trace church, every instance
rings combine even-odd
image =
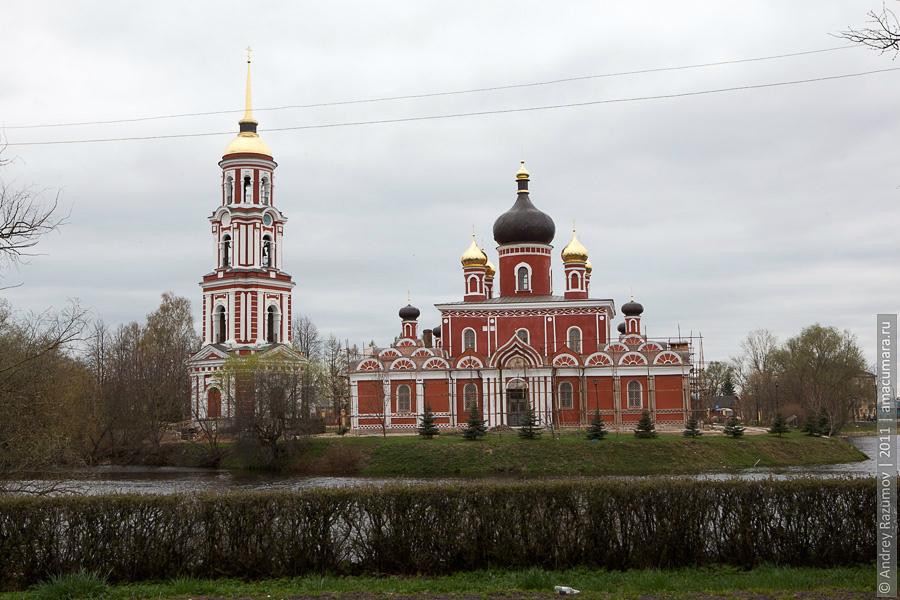
[[[530,175],[523,162],[515,177],[517,185],[515,204],[497,218],[492,228],[499,258],[496,268],[473,239],[461,257],[462,300],[435,305],[442,317],[436,328],[419,330],[419,310],[409,304],[399,310],[400,333],[391,347],[371,348],[349,366],[350,426],[357,432],[414,431],[427,407],[435,414],[439,428],[461,428],[474,407],[491,427],[518,427],[532,409],[541,424],[558,428],[583,428],[597,410],[611,428],[631,428],[646,410],[658,424],[685,424],[690,412],[690,343],[681,339],[650,340],[642,330],[643,306],[632,299],[621,307],[624,321],[613,327],[616,312],[613,300],[590,297],[592,267],[587,250],[574,234],[560,254],[564,268],[563,295],[554,295],[551,269],[556,228],[552,218],[532,204],[529,189]],[[277,165],[267,144],[259,137],[252,113],[249,55],[244,113],[237,135],[227,146],[220,162],[221,194],[210,217],[212,270],[201,278],[203,347],[187,361],[191,382],[190,414],[193,419],[231,419],[254,411],[252,394],[231,393],[221,371],[230,358],[248,356],[279,359],[286,369],[297,369],[306,359],[291,346],[291,292],[295,284],[282,265],[287,217],[278,209],[274,173]]]
[[[291,276],[283,270],[282,251],[287,218],[276,206],[274,171],[277,165],[268,146],[257,134],[257,123],[252,116],[249,55],[244,118],[239,121],[239,133],[228,145],[220,162],[221,178],[220,198],[209,219],[212,245],[213,270],[202,277],[202,348],[187,361],[191,382],[191,419],[231,418],[253,408],[236,400],[215,377],[230,356],[258,356],[281,359],[287,365],[300,365],[304,358],[291,347],[291,291],[295,285]]]
[[[491,427],[518,427],[532,409],[541,425],[559,428],[583,428],[597,410],[610,428],[631,430],[645,410],[657,424],[684,425],[690,414],[690,345],[686,340],[649,340],[642,331],[643,306],[632,299],[621,307],[624,321],[613,327],[616,312],[613,300],[590,297],[592,267],[587,250],[574,234],[560,254],[565,273],[563,295],[554,295],[551,269],[556,223],[530,200],[530,175],[523,162],[516,175],[516,201],[493,223],[493,236],[497,245],[498,267],[494,266],[473,239],[461,257],[462,300],[435,305],[441,316],[438,326],[419,332],[419,310],[409,304],[399,310],[399,337],[390,347],[369,349],[363,358],[350,365],[351,427],[358,432],[414,431],[428,406],[440,428],[451,429],[463,427],[473,406]]]

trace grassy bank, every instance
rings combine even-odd
[[[737,440],[720,436],[705,436],[691,440],[678,435],[660,435],[657,439],[639,440],[629,434],[613,435],[600,442],[591,442],[582,435],[566,434],[556,438],[546,435],[535,441],[521,440],[514,435],[492,436],[475,442],[467,441],[459,436],[440,436],[429,441],[414,436],[323,438],[315,439],[307,450],[293,459],[287,467],[291,471],[317,473],[348,473],[384,476],[493,476],[497,475],[538,476],[619,475],[670,473],[689,473],[740,468],[830,464],[863,460],[865,456],[850,444],[838,439],[809,437],[793,432],[783,437],[764,435],[746,436]]]
[[[700,568],[676,570],[642,570],[615,572],[581,569],[562,571],[531,569],[520,571],[490,570],[457,574],[443,577],[420,577],[398,578],[311,576],[301,578],[246,582],[238,580],[205,580],[184,578],[163,582],[129,584],[105,588],[103,597],[111,600],[124,599],[205,597],[244,598],[288,598],[303,595],[334,594],[350,598],[383,597],[402,595],[472,597],[550,597],[555,585],[564,585],[580,590],[586,598],[622,598],[661,597],[691,598],[702,596],[719,598],[764,596],[769,597],[785,597],[801,591],[804,598],[843,598],[872,597],[875,586],[875,567],[828,569],[811,569],[762,566],[748,571],[725,568]],[[27,598],[65,598],[65,592],[46,583],[27,593],[0,593],[0,600]]]

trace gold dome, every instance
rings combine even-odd
[[[473,234],[472,242],[468,248],[462,255],[460,259],[463,267],[481,266],[483,267],[487,262],[487,256],[478,246],[475,241],[475,237]]]
[[[516,176],[517,179],[529,179],[530,174],[524,166],[525,162],[524,160],[521,160],[521,168],[517,171]]]
[[[591,261],[588,259],[585,264],[586,274],[589,275],[592,273],[592,269],[593,269]]]
[[[224,156],[243,153],[252,153],[265,155],[271,158],[271,152],[266,143],[259,138],[256,130],[258,122],[253,119],[252,112],[249,46],[248,48],[248,55],[247,80],[245,100],[245,113],[244,118],[239,121],[240,132],[236,138],[230,142],[225,151]]]
[[[584,262],[588,260],[588,252],[586,249],[578,240],[574,230],[573,231],[573,238],[569,243],[562,251],[561,255],[564,263],[577,262]]]
[[[485,265],[485,276],[488,278],[492,278],[496,275],[496,270],[493,264],[488,260]]]
[[[235,139],[230,142],[225,151],[224,155],[227,156],[232,154],[249,153],[261,154],[271,157],[272,155],[270,150],[266,143],[255,133],[245,132],[241,132]]]

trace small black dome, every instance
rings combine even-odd
[[[623,322],[617,326],[617,329],[619,333],[624,335],[626,331],[626,324]]]
[[[415,320],[419,317],[420,313],[419,309],[408,304],[406,307],[401,308],[398,314],[402,320],[406,321],[411,320]]]
[[[432,331],[434,337],[436,338],[440,338],[441,336],[441,327],[440,325],[435,327]]]
[[[631,301],[623,305],[621,309],[623,314],[626,316],[640,316],[644,309],[641,304],[636,302],[632,299]]]
[[[537,209],[530,200],[528,193],[520,193],[513,207],[496,219],[493,228],[493,237],[498,244],[525,243],[531,242],[535,243],[550,244],[555,236],[555,225],[550,216]]]

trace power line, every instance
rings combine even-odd
[[[437,92],[331,102],[259,108],[253,110],[260,112],[348,105],[469,94],[552,85],[577,81],[650,73],[693,69],[786,58],[855,48],[857,46],[843,46],[816,50],[761,57],[670,67],[666,67],[581,76],[545,81],[442,92]],[[5,126],[5,129],[28,129],[130,123],[179,118],[225,114],[243,113],[242,110],[222,110],[108,120],[47,124]]]
[[[413,117],[299,126],[265,129],[261,133],[369,125],[397,123],[514,113],[619,103],[678,98],[747,90],[781,87],[857,77],[900,70],[900,66],[886,69],[792,81],[761,84],[671,94],[602,100],[563,104],[528,107]],[[62,140],[38,142],[9,142],[7,146],[30,146],[131,141],[212,136],[234,135],[233,131],[215,132],[93,139],[73,140]]]

